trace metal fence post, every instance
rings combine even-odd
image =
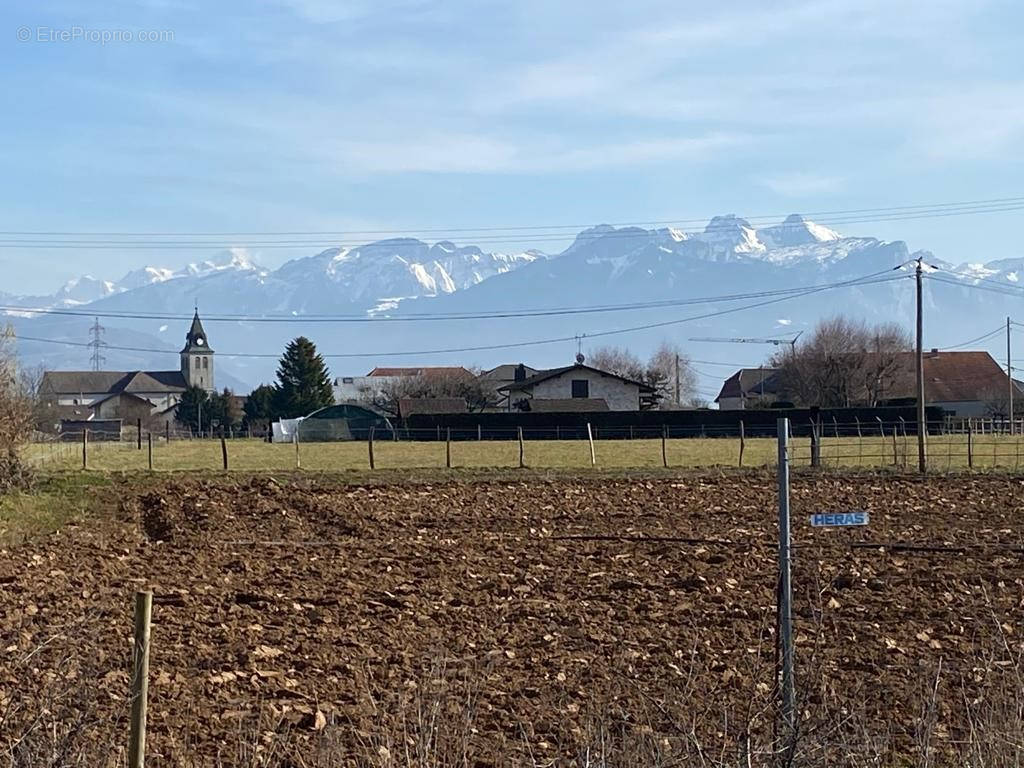
[[[778,496],[779,530],[778,564],[779,572],[778,595],[778,614],[781,670],[780,681],[781,713],[787,732],[787,741],[791,740],[795,727],[796,702],[794,672],[794,654],[792,624],[792,592],[790,556],[791,552],[789,480],[789,419],[780,417],[777,421],[778,443]]]

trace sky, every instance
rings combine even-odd
[[[67,2],[35,1],[0,8],[0,168],[0,231],[117,232],[409,231],[413,230],[695,220],[722,213],[750,216],[952,202],[1024,195],[1024,58],[1019,54],[1020,3],[979,0],[821,0],[769,3],[602,2],[358,0]],[[80,273],[111,279],[147,263],[171,267],[217,255],[217,248],[183,249],[0,249],[0,293],[50,292]],[[1021,212],[849,225],[843,232],[902,240],[954,262],[1021,256]],[[320,250],[320,244],[261,250],[257,237],[240,235],[232,242],[269,267]],[[487,249],[529,248],[511,238]],[[555,238],[539,246],[555,252],[567,243]]]

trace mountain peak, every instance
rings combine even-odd
[[[765,227],[757,230],[758,238],[771,247],[789,247],[834,241],[842,239],[842,235],[832,229],[815,223],[807,219],[802,214],[794,213],[786,217],[781,224]]]

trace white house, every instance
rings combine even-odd
[[[550,370],[504,386],[499,389],[508,393],[509,408],[514,408],[519,401],[582,399],[603,400],[611,411],[637,411],[651,407],[655,402],[655,389],[649,385],[577,362],[571,366]]]

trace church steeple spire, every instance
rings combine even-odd
[[[208,339],[196,309],[190,328],[185,337],[185,344],[180,353],[181,372],[188,386],[197,386],[208,391],[214,391],[214,367],[213,360],[214,354],[209,345]]]

